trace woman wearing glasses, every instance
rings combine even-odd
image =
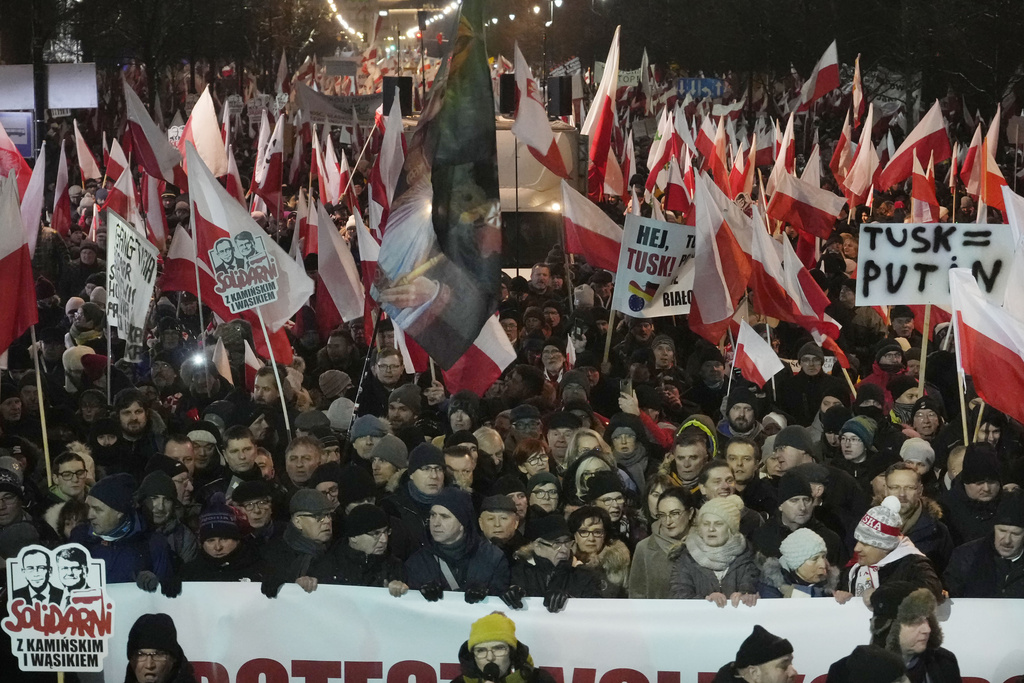
[[[656,508],[656,531],[637,544],[630,571],[629,597],[643,599],[665,599],[670,597],[671,554],[683,544],[691,528],[693,509],[689,492],[680,487],[673,487],[664,490],[658,497]]]
[[[613,524],[609,515],[605,510],[595,506],[584,506],[574,511],[568,518],[568,525],[574,539],[574,558],[597,575],[600,587],[600,598],[618,598],[626,596],[631,560],[629,551],[623,541],[613,539]]]

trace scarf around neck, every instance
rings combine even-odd
[[[690,533],[685,542],[687,549],[692,557],[700,566],[715,571],[727,570],[733,561],[745,550],[747,545],[745,537],[738,533],[733,533],[723,546],[711,547],[702,539],[698,533]]]

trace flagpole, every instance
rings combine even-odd
[[[377,307],[377,312],[373,327],[372,336],[364,361],[362,372],[360,376],[354,401],[354,406],[349,427],[349,433],[351,431],[351,427],[355,420],[359,408],[364,386],[364,380],[369,370],[369,363],[378,326],[383,314],[382,308]],[[347,447],[351,450],[351,439]],[[431,364],[433,363],[431,358]]]
[[[924,327],[921,351],[920,368],[920,374],[918,384],[919,392],[924,395],[925,375],[930,333],[931,304],[926,304],[924,315]]]
[[[840,364],[840,368],[851,390],[852,396],[855,400],[857,396],[857,392],[854,384],[846,368]]]
[[[42,434],[42,439],[46,471],[47,482],[52,480],[51,461],[48,441],[47,426],[45,412],[45,404],[41,378],[41,369],[39,359],[41,351],[38,345],[36,334],[36,326],[32,325],[30,328],[36,379],[36,384]],[[109,373],[108,375],[108,388],[109,386]]]
[[[967,416],[966,412],[965,389],[965,379],[960,352],[961,348],[957,321],[958,311],[954,308],[952,321],[957,364],[957,374],[959,399],[961,410],[961,421],[964,443],[965,447],[969,442],[968,437]]]
[[[727,397],[731,392],[731,386],[735,369],[735,361],[738,353],[738,349],[730,327],[729,332],[730,341],[731,341],[733,349],[732,359],[727,388]]]
[[[983,419],[983,416],[985,407],[985,403],[984,398],[980,400],[979,412],[973,434],[972,443],[977,441],[978,436]]]
[[[771,378],[772,382],[773,400],[777,401],[777,390],[775,376],[774,374]],[[766,318],[765,323],[766,335],[769,346],[771,345],[770,325]],[[730,331],[731,334],[731,328]]]
[[[616,310],[611,308],[609,312],[608,330],[606,336],[602,365],[608,364],[609,360],[611,346],[614,329],[614,325]]]
[[[197,234],[198,230],[193,230],[194,264],[195,268],[196,280],[197,298],[198,304],[197,309],[199,320],[199,344],[201,350],[205,348],[204,338],[205,334],[205,326],[203,318],[200,276]]]
[[[257,306],[256,311],[266,342],[268,350],[270,363],[272,367],[277,385],[287,434],[290,440],[291,434],[291,430],[290,423],[285,395],[278,367],[275,358],[271,340],[266,326],[261,306]]]
[[[352,167],[350,172],[348,181],[342,193],[342,197],[346,196],[350,187],[351,187],[354,179],[354,175],[364,155],[370,141],[377,127],[378,123],[375,117],[374,124],[367,136],[360,153],[355,163]],[[356,124],[358,127],[358,119],[356,119]]]
[[[516,275],[519,276],[519,271],[521,264],[520,241],[521,243],[521,225],[519,209],[519,187],[518,140],[514,135],[515,163],[515,181],[516,185],[515,192],[516,239]],[[564,240],[564,227],[561,232]]]

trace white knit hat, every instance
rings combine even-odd
[[[896,496],[887,496],[880,505],[872,508],[864,515],[855,529],[854,536],[856,540],[871,546],[886,550],[896,549],[902,534],[901,529],[902,520],[900,514],[901,504]]]
[[[826,552],[826,545],[823,539],[815,532],[807,528],[799,528],[783,540],[780,546],[781,555],[780,562],[783,569],[790,571],[796,571],[803,563],[821,553]]]
[[[926,464],[928,468],[933,467],[935,460],[935,453],[933,448],[928,442],[921,438],[916,437],[905,440],[900,449],[900,456],[903,461],[908,462],[917,462]]]

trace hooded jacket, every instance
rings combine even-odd
[[[523,588],[529,597],[544,597],[555,591],[563,591],[573,598],[601,598],[599,579],[593,571],[582,565],[575,564],[574,558],[555,566],[551,561],[534,555],[529,546],[521,549],[517,552],[511,570],[511,584]]]
[[[868,567],[857,564],[853,561],[848,572],[844,572],[840,584],[840,590],[855,593],[858,578],[862,572],[868,572],[874,575],[872,582],[877,586],[890,581],[905,581],[930,590],[939,602],[944,600],[942,584],[931,562],[915,547],[908,537],[902,536],[899,545],[875,565]]]
[[[943,633],[934,612],[935,603],[932,597],[920,591],[915,591],[902,600],[899,606],[896,619],[882,620],[874,616],[871,623],[872,637],[871,644],[879,646],[902,657],[899,639],[902,624],[911,623],[922,617],[928,618],[931,631],[926,650],[920,655],[915,656],[906,662],[908,679],[913,683],[961,683],[961,676],[956,656],[941,647],[943,640]]]
[[[173,569],[173,560],[171,551],[164,537],[147,529],[140,515],[136,512],[130,512],[123,523],[124,532],[117,540],[107,541],[93,533],[89,524],[81,524],[73,530],[69,540],[73,543],[80,543],[90,552],[91,558],[105,561],[107,583],[134,583],[141,571],[152,571],[163,583],[172,577]]]
[[[761,576],[758,588],[758,593],[761,598],[831,597],[837,589],[840,573],[838,568],[830,565],[826,578],[823,582],[811,585],[804,582],[797,577],[795,573],[782,568],[779,558],[767,558],[761,569]]]
[[[493,683],[555,683],[555,679],[547,672],[535,666],[527,646],[520,641],[510,652],[511,665],[508,672],[503,676],[497,678]],[[459,653],[459,662],[462,673],[450,683],[483,683],[487,679],[476,664],[475,658],[468,648],[468,640],[461,647]]]

